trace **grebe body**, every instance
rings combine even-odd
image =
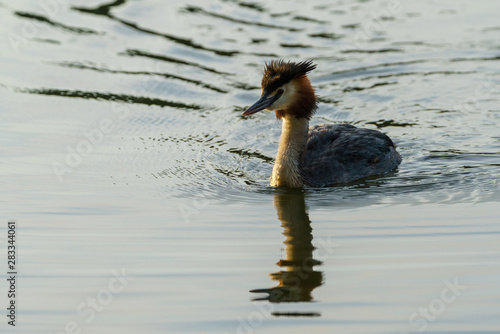
[[[266,64],[262,84],[262,94],[259,100],[246,110],[243,115],[247,116],[262,110],[275,110],[276,117],[283,121],[280,142],[270,182],[270,186],[298,188],[305,186],[314,187],[323,187],[349,183],[361,179],[386,173],[394,170],[401,162],[401,157],[391,139],[386,135],[376,130],[359,128],[349,124],[325,124],[309,127],[309,121],[317,108],[317,98],[306,74],[317,66],[308,61],[296,63],[277,60]]]

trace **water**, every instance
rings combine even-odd
[[[178,1],[174,4],[161,1],[0,1],[2,75],[0,79],[1,112],[0,133],[2,159],[0,185],[3,221],[18,220],[19,273],[18,324],[14,330],[2,319],[2,331],[24,333],[138,333],[415,333],[498,333],[500,297],[500,182],[500,84],[499,4],[494,1],[333,1]],[[346,186],[290,192],[270,188],[268,184],[281,127],[272,114],[260,113],[244,119],[240,114],[259,97],[263,64],[275,56],[293,60],[313,59],[319,66],[310,76],[322,103],[311,124],[345,122],[382,130],[394,140],[404,160],[396,173]],[[7,305],[7,297],[2,293],[2,305]]]

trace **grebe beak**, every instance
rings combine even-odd
[[[273,104],[281,95],[280,94],[276,94],[273,96],[269,97],[269,95],[265,93],[264,92],[258,101],[257,101],[242,114],[242,116],[248,116],[258,112]]]

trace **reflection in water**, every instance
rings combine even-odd
[[[274,202],[280,220],[284,229],[283,233],[286,237],[285,243],[286,247],[286,258],[279,261],[277,265],[285,269],[278,272],[270,274],[271,279],[280,282],[277,286],[266,289],[256,289],[249,291],[255,293],[268,293],[267,297],[253,299],[256,300],[267,300],[273,303],[292,302],[308,302],[313,301],[311,294],[314,289],[322,284],[323,272],[315,271],[313,267],[322,263],[320,261],[313,259],[312,230],[306,209],[304,193],[295,191],[275,195]],[[273,315],[278,316],[319,316],[319,313],[305,313],[301,312],[285,313],[274,312]]]

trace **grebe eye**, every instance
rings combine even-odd
[[[277,95],[280,96],[284,93],[284,89],[281,88],[277,90]]]

